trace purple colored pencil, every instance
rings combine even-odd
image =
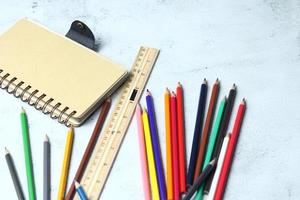
[[[161,154],[160,148],[158,135],[156,121],[154,108],[153,99],[148,89],[147,91],[146,100],[148,113],[149,117],[150,130],[151,134],[152,143],[154,155],[155,162],[155,166],[157,175],[159,190],[160,200],[165,200],[166,198],[166,189],[164,171],[162,163]]]

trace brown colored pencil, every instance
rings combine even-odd
[[[219,86],[220,88],[219,80],[217,79],[213,87],[209,105],[207,114],[204,127],[203,132],[201,136],[199,149],[198,153],[196,166],[194,176],[194,182],[196,181],[201,172],[204,158],[208,141],[210,131],[212,124],[218,96],[219,92]]]
[[[108,112],[111,105],[111,100],[109,97],[103,104],[96,124],[93,132],[85,151],[82,159],[79,166],[74,178],[74,180],[79,181],[81,180],[83,174],[93,150],[96,143],[100,134],[102,128]],[[72,200],[76,192],[76,189],[74,183],[76,181],[72,181],[72,184],[66,196],[65,200]]]

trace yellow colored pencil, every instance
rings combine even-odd
[[[171,135],[171,126],[170,107],[170,93],[168,89],[169,88],[167,88],[164,95],[165,105],[165,118],[166,136],[166,154],[167,164],[166,162],[167,170],[167,174],[166,178],[167,186],[167,198],[168,200],[172,200],[173,198],[173,179],[172,154]]]
[[[154,157],[153,152],[152,143],[151,139],[149,123],[148,116],[146,109],[144,109],[143,112],[142,117],[144,130],[146,147],[147,157],[149,171],[151,188],[152,194],[152,199],[155,200],[160,200],[156,173]]]
[[[63,200],[65,195],[66,188],[68,175],[69,170],[69,166],[71,157],[73,143],[74,133],[74,131],[72,127],[68,130],[67,137],[65,148],[64,157],[62,167],[60,182],[59,187],[57,200]]]

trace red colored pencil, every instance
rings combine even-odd
[[[178,153],[179,159],[178,157],[179,165],[179,171],[180,187],[180,191],[181,193],[186,192],[186,171],[185,152],[185,136],[184,111],[184,107],[183,90],[182,86],[179,82],[178,85],[176,89],[177,103],[177,114],[178,134]]]
[[[171,97],[171,128],[172,152],[173,180],[173,200],[179,200],[180,198],[180,191],[179,186],[180,188],[179,172],[178,153],[178,144],[177,125],[177,113],[176,96],[174,92],[172,92]]]
[[[220,176],[214,198],[214,200],[221,200],[223,196],[228,178],[229,173],[232,162],[233,156],[236,146],[239,134],[243,119],[246,107],[246,103],[244,98],[242,102],[239,106],[238,110],[233,129],[230,141],[229,142],[225,156],[225,157],[221,171]]]

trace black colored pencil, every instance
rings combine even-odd
[[[43,183],[44,181],[43,190],[43,194],[44,200],[49,200],[51,199],[50,194],[50,159],[50,145],[48,136],[46,134],[43,147],[44,149],[43,167]]]
[[[213,151],[212,157],[218,159],[222,146],[223,141],[225,136],[226,136],[229,123],[233,107],[236,95],[236,86],[234,83],[233,86],[229,93],[228,98],[223,117],[220,127],[218,137],[216,142],[215,147]],[[205,181],[204,194],[208,194],[210,189],[213,178],[214,173],[212,173],[208,178],[206,182]]]
[[[15,167],[11,156],[8,150],[7,149],[6,147],[5,149],[5,156],[8,167],[11,175],[16,192],[19,200],[25,200],[25,199],[20,182],[18,177],[17,172]]]
[[[196,180],[195,182],[188,191],[184,197],[183,200],[190,200],[193,196],[194,194],[200,187],[204,182],[209,175],[213,172],[216,167],[216,159],[213,159],[205,168],[200,175]]]
[[[202,131],[204,118],[207,93],[207,82],[205,78],[201,87],[200,96],[199,98],[197,114],[195,125],[194,133],[191,151],[189,164],[187,176],[187,185],[190,186],[193,184],[194,175],[197,158],[199,142],[199,140]]]

